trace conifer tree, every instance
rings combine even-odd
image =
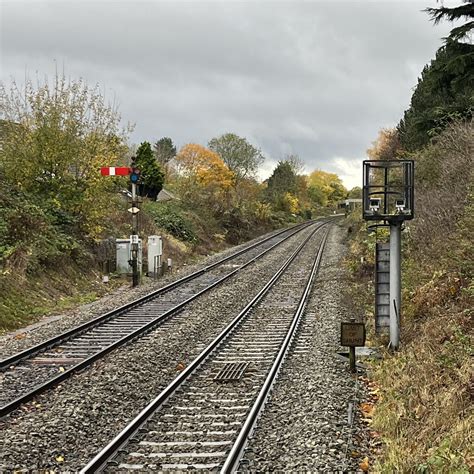
[[[159,164],[162,166],[166,165],[176,154],[176,147],[173,143],[172,139],[168,137],[164,137],[159,140],[153,145],[155,157]]]
[[[140,169],[141,175],[138,191],[139,195],[145,197],[155,200],[163,187],[164,181],[164,175],[159,164],[154,157],[150,142],[146,142],[141,143],[137,151],[134,163],[135,166]]]
[[[463,25],[453,28],[450,33],[449,38],[450,40],[459,41],[466,38],[474,28],[474,4],[472,0],[463,0],[465,4],[454,7],[447,7],[443,5],[438,8],[428,8],[424,11],[428,12],[432,20],[437,24],[442,20],[446,20],[452,22],[463,19],[469,20]]]

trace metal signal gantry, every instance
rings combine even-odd
[[[399,348],[400,338],[401,304],[401,229],[404,221],[413,219],[414,215],[414,160],[364,160],[363,165],[363,218],[368,221],[378,221],[383,223],[374,226],[388,226],[390,230],[389,253],[389,283],[390,347],[395,350]],[[376,305],[384,298],[378,292],[378,286],[376,286]],[[376,272],[379,270],[376,258]]]

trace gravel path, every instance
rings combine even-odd
[[[352,455],[361,448],[354,443],[364,429],[356,414],[354,423],[348,423],[348,406],[357,407],[359,397],[363,397],[363,390],[357,381],[348,371],[348,363],[334,354],[339,350],[339,339],[340,321],[350,319],[349,309],[344,308],[342,299],[345,276],[342,259],[346,250],[343,241],[345,232],[342,227],[332,226],[323,258],[320,272],[291,354],[286,361],[263,414],[259,421],[244,458],[248,459],[242,466],[254,471],[265,472],[281,471],[286,472],[306,471],[315,472],[338,472],[357,471],[360,460]]]
[[[3,423],[0,441],[3,447],[0,457],[0,471],[25,470],[77,471],[121,429],[141,409],[174,378],[179,371],[203,349],[248,302],[281,263],[284,256],[308,235],[309,229],[295,236],[246,271],[240,273],[187,307],[177,318],[171,320],[155,330],[146,337],[113,352],[84,372],[73,377],[57,388],[44,394],[15,412]]]
[[[50,338],[88,321],[105,313],[128,303],[202,268],[238,250],[278,232],[279,230],[260,236],[250,241],[205,258],[197,264],[189,265],[184,265],[172,273],[168,274],[156,281],[145,277],[142,286],[135,288],[131,288],[130,284],[125,284],[112,292],[96,301],[78,307],[57,315],[43,317],[39,322],[0,337],[0,359],[6,358]]]

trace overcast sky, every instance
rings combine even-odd
[[[266,157],[260,177],[267,177],[277,161],[289,153],[298,154],[305,162],[307,172],[317,168],[338,173],[348,187],[360,185],[361,161],[380,128],[395,126],[408,104],[422,67],[432,58],[452,25],[433,26],[422,9],[437,5],[435,0],[278,2],[264,1],[228,2],[135,1],[1,0],[1,80],[7,84],[13,78],[22,83],[26,75],[32,78],[54,75],[56,65],[71,78],[83,78],[90,84],[98,83],[110,99],[116,96],[124,120],[137,124],[130,140],[136,143],[146,140],[153,142],[163,136],[170,136],[179,147],[190,142],[205,144],[213,137],[229,131],[243,136],[262,149]]]

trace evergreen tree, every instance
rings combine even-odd
[[[452,22],[462,19],[467,19],[468,22],[458,27],[453,28],[450,33],[449,38],[451,40],[458,41],[467,37],[474,28],[474,4],[472,0],[463,0],[465,4],[454,7],[446,7],[443,5],[438,8],[427,8],[426,10],[436,25],[442,20],[446,20]]]
[[[474,102],[474,45],[452,41],[448,41],[443,47],[439,49],[434,60],[424,68],[412,97],[409,109],[405,113],[397,128],[400,136],[401,143],[406,150],[413,151],[422,147],[427,144],[432,136],[440,132],[453,119],[471,119]]]
[[[164,175],[159,164],[156,161],[151,148],[151,143],[144,141],[146,142],[141,143],[136,154],[133,165],[140,169],[140,181],[138,187],[138,193],[140,196],[147,197],[153,200],[156,200],[157,196],[163,187],[164,181]]]
[[[153,147],[155,156],[158,163],[162,166],[166,165],[176,154],[176,147],[173,143],[172,139],[168,137],[163,137],[155,143]]]
[[[412,97],[410,107],[405,113],[397,128],[399,133],[401,143],[407,151],[414,151],[426,145],[432,136],[439,133],[454,119],[471,120],[474,106],[474,45],[469,41],[465,42],[460,41],[468,37],[474,27],[474,5],[472,1],[464,0],[465,4],[454,7],[448,7],[430,8],[426,9],[435,25],[444,19],[451,21],[466,19],[470,21],[460,26],[453,28],[445,43],[437,52],[435,59],[423,69],[422,73]]]
[[[267,185],[266,196],[268,201],[272,202],[278,206],[278,204],[286,193],[296,194],[298,185],[297,180],[297,176],[293,170],[290,162],[286,161],[279,161],[271,176],[268,178]]]

